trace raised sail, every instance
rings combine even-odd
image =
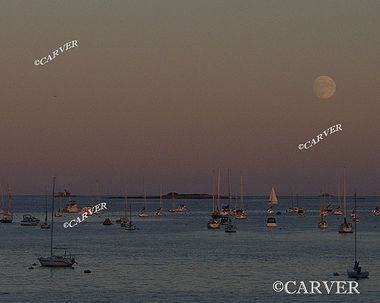
[[[274,187],[272,187],[269,199],[268,204],[278,204],[278,202],[277,197],[275,192]]]

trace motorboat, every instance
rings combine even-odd
[[[267,224],[266,222],[267,227],[277,227],[276,219],[274,217],[271,217],[267,218]]]
[[[267,214],[273,214],[275,212],[272,208],[271,206],[271,208],[267,210]]]
[[[71,213],[75,213],[79,211],[78,205],[74,202],[76,201],[71,201],[70,197],[68,203],[66,206],[63,210],[63,212]]]
[[[219,229],[221,224],[222,223],[218,220],[212,219],[208,222],[207,227],[210,229]]]
[[[0,218],[0,223],[12,223],[13,219],[13,216],[9,216],[3,215],[1,219]]]
[[[186,205],[182,204],[180,205],[176,208],[176,212],[185,212],[189,211],[189,210]]]
[[[22,226],[34,226],[39,225],[37,224],[41,221],[38,218],[34,217],[29,214],[25,215],[23,215],[23,218],[20,223],[21,223]]]
[[[225,228],[225,232],[231,233],[233,232],[237,232],[237,228],[236,225],[235,225],[230,222],[229,223]]]

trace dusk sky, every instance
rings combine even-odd
[[[222,193],[226,192],[227,167],[232,169],[232,192],[239,192],[239,172],[243,171],[245,194],[269,194],[272,184],[279,195],[288,195],[292,189],[305,194],[318,194],[324,184],[334,191],[343,177],[343,167],[347,166],[347,192],[373,195],[380,190],[379,134],[380,92],[380,1],[279,1],[194,1],[4,1],[0,2],[1,67],[0,156],[0,181],[4,186],[11,178],[14,194],[41,194],[56,174],[58,191],[66,188],[75,194],[93,194],[98,179],[102,194],[121,194],[125,189],[131,194],[141,194],[143,176],[148,194],[158,194],[160,182],[165,192],[211,192],[211,170],[222,168]],[[323,74],[334,79],[337,89],[331,99],[320,99],[313,93],[313,80]],[[333,133],[308,150],[299,150],[298,145],[312,139],[331,126],[340,123],[344,131]],[[34,61],[50,54],[64,44],[73,40],[78,40],[78,47],[67,50],[43,66],[35,66]]]

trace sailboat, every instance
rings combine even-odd
[[[229,218],[228,223],[228,224],[225,228],[225,232],[232,233],[237,232],[237,228],[236,225],[233,224]]]
[[[297,213],[297,217],[304,217],[305,215],[305,210],[302,206],[302,208],[298,208],[298,193],[296,197],[297,201],[297,206],[298,210]]]
[[[322,192],[320,195],[320,221],[318,223],[318,227],[321,229],[326,229],[327,227],[327,221],[324,220],[323,212],[322,197]]]
[[[240,181],[241,199],[241,205],[240,209],[237,209],[235,213],[235,219],[241,220],[243,219],[247,219],[247,217],[246,213],[244,209],[244,204],[243,187],[243,182],[242,173],[240,173]]]
[[[0,219],[0,223],[12,223],[13,219],[13,215],[12,206],[11,202],[12,202],[11,188],[9,184],[7,187],[8,195],[8,207],[7,211],[3,211],[2,218]]]
[[[232,199],[231,192],[230,172],[232,170],[228,169],[228,201],[228,205],[223,206],[220,213],[222,216],[226,216],[234,214],[233,213],[233,212],[231,204]]]
[[[47,215],[48,201],[48,197],[47,190],[45,190],[45,219],[44,223],[43,223],[40,225],[41,229],[50,229],[50,226],[47,221]]]
[[[0,214],[3,214],[5,212],[4,209],[4,198],[2,186],[0,183],[1,200],[1,203]]]
[[[63,197],[59,196],[59,210],[55,212],[54,216],[57,217],[61,217],[62,215],[62,198]]]
[[[208,221],[207,226],[210,229],[219,229],[221,224],[221,222],[219,218],[220,216],[219,212],[215,210],[215,196],[214,189],[215,191],[214,184],[214,173],[213,171],[212,182],[212,211],[211,215],[212,219]]]
[[[129,221],[130,222],[126,223],[125,229],[128,230],[135,230],[136,228],[136,226],[132,224],[131,215],[131,202],[130,204],[130,208],[129,217],[130,215]]]
[[[339,226],[339,230],[338,228],[339,233],[352,233],[352,224],[347,222],[346,215],[346,170],[344,167],[344,197],[343,201],[344,205],[344,219],[343,223]]]
[[[146,200],[146,196],[145,183],[143,179],[143,183],[144,199],[144,208],[139,212],[138,216],[141,217],[148,217],[147,206]]]
[[[339,197],[337,197],[339,205],[338,206],[335,210],[334,213],[334,215],[343,215],[343,211],[341,209],[341,204],[340,189],[340,184],[338,184],[338,192],[337,196]]]
[[[376,196],[376,206],[374,210],[372,211],[375,216],[380,216],[380,211],[379,206],[380,208],[379,204],[378,193]]]
[[[174,192],[172,192],[172,208],[167,211],[171,213],[172,213],[176,212],[175,203]]]
[[[266,202],[269,204],[278,204],[278,202],[276,194],[273,185],[271,191],[269,199],[270,200]]]
[[[74,263],[76,263],[74,258],[68,257],[66,256],[66,252],[65,250],[65,255],[61,256],[62,255],[53,255],[53,242],[54,236],[53,238],[54,214],[54,201],[55,181],[55,177],[53,177],[53,181],[52,200],[51,223],[50,248],[50,256],[46,257],[39,257],[38,259],[41,264],[41,266],[54,267],[72,267]]]
[[[294,207],[293,204],[294,199],[293,198],[293,192],[291,192],[291,207],[287,209],[287,211],[285,212],[290,213],[297,213],[298,211],[298,204],[297,207]]]
[[[357,225],[355,220],[355,256],[354,265],[353,269],[348,269],[347,271],[348,277],[357,279],[368,278],[369,276],[369,272],[367,271],[362,271],[361,267],[359,265],[360,262],[358,261],[357,254]],[[355,202],[355,214],[356,212],[356,192],[354,196]]]
[[[160,185],[160,207],[156,210],[155,215],[156,216],[163,216],[164,214],[162,210],[162,185]]]
[[[125,192],[125,214],[124,218],[122,215],[118,220],[117,218],[116,223],[120,223],[122,224],[128,221],[127,212],[127,192]]]

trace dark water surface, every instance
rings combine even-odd
[[[380,286],[380,217],[375,217],[371,212],[375,205],[374,197],[361,197],[358,201],[358,229],[359,257],[362,267],[370,271],[370,278],[359,282],[360,295],[291,295],[273,292],[272,283],[278,280],[285,282],[289,280],[310,281],[347,280],[346,270],[353,265],[354,245],[354,234],[338,234],[337,229],[343,217],[330,214],[326,219],[329,225],[327,230],[318,230],[319,197],[306,197],[303,205],[308,211],[303,219],[284,212],[290,205],[289,197],[280,197],[275,210],[281,210],[283,214],[277,217],[277,229],[268,229],[265,224],[267,207],[264,197],[249,197],[245,200],[249,219],[236,222],[239,231],[234,234],[224,233],[224,226],[219,230],[208,230],[206,226],[211,208],[211,200],[181,200],[176,203],[186,203],[191,212],[187,213],[165,213],[165,217],[154,217],[153,212],[159,205],[159,200],[148,200],[149,218],[138,218],[135,212],[142,208],[143,200],[132,200],[132,219],[139,229],[135,231],[126,231],[117,224],[103,227],[102,222],[108,216],[114,222],[124,210],[124,200],[106,200],[108,209],[99,216],[93,216],[73,228],[63,229],[63,223],[77,217],[77,214],[66,214],[55,221],[55,246],[67,247],[79,263],[73,268],[44,268],[39,266],[37,256],[50,254],[50,230],[41,230],[39,226],[27,227],[19,225],[23,214],[29,213],[43,220],[44,214],[44,196],[15,196],[13,202],[16,213],[12,224],[0,224],[0,302],[266,302],[322,302],[379,302]],[[77,197],[80,208],[90,204],[91,197]],[[171,207],[171,201],[164,200],[164,211]],[[348,198],[348,214],[352,209],[352,199]],[[38,263],[32,271],[27,268],[33,263]],[[92,270],[90,274],[83,273],[85,269]],[[340,272],[340,276],[334,277],[333,272]]]

